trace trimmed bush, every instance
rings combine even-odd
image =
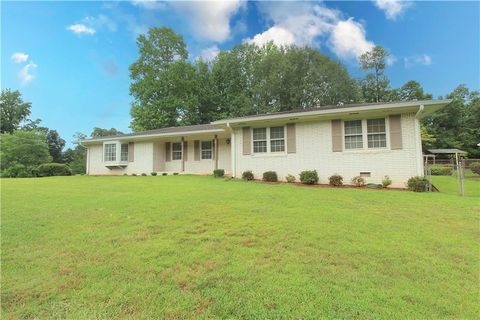
[[[22,178],[33,177],[34,175],[28,170],[27,170],[25,166],[21,164],[17,164],[13,166],[6,169],[2,172],[2,177],[15,178]]]
[[[56,163],[45,163],[43,164],[42,164],[37,167],[38,175],[38,176],[42,177],[55,176],[68,176],[72,175],[72,172],[68,165],[64,164]]]
[[[175,175],[175,176],[180,174],[178,172],[174,172],[173,175]]]
[[[152,177],[153,176],[157,176],[157,172],[151,172]]]
[[[289,176],[288,174],[285,178],[288,183],[292,183],[295,182],[296,179],[295,176],[289,174]]]
[[[358,187],[364,186],[366,182],[364,178],[360,176],[355,176],[357,177],[352,178],[351,183],[352,181],[352,184]]]
[[[216,169],[213,171],[213,175],[215,178],[219,178],[224,177],[225,172],[224,169]]]
[[[431,175],[449,176],[452,175],[453,171],[453,168],[448,166],[434,165],[432,166],[431,167]]]
[[[167,176],[169,174],[165,172],[164,173],[163,171],[162,176]]]
[[[147,174],[146,173],[142,173],[141,176],[147,176]]]
[[[343,177],[340,175],[336,174],[329,177],[329,184],[332,186],[342,186],[343,184]]]
[[[252,172],[253,171],[247,170],[249,171],[244,171],[242,174],[242,179],[248,181],[254,180],[254,176]]]
[[[386,188],[392,184],[392,180],[389,178],[390,177],[386,175],[382,181],[382,184],[383,188]]]
[[[132,173],[132,176],[137,176],[137,174],[136,173]]]
[[[318,174],[316,170],[308,170],[306,171],[302,171],[300,174],[300,181],[304,184],[317,184],[319,180]]]
[[[470,165],[470,167],[471,171],[479,175],[480,175],[480,162],[475,162]]]
[[[429,180],[424,177],[417,176],[410,178],[407,182],[407,187],[410,191],[419,192],[423,192],[427,191],[427,188],[429,184]]]
[[[264,172],[263,175],[262,180],[266,182],[276,182],[278,181],[278,177],[276,172],[274,171],[266,171],[268,172]]]

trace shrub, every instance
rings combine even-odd
[[[382,184],[383,188],[386,188],[392,184],[392,180],[389,178],[390,177],[386,175],[386,177],[385,175],[382,181]]]
[[[329,177],[329,184],[332,186],[342,186],[343,184],[343,177],[340,175],[336,174]]]
[[[68,176],[72,175],[72,172],[68,165],[64,164],[56,163],[46,163],[39,165],[37,168],[38,172],[38,176],[42,177],[55,176]]]
[[[169,174],[167,172],[163,172],[162,175],[163,176],[167,176]]]
[[[142,173],[141,176],[147,176],[147,174],[146,173]]]
[[[2,177],[17,178],[22,178],[31,177],[34,175],[28,170],[27,170],[25,166],[21,164],[17,164],[5,169],[2,173]]]
[[[157,172],[151,172],[152,177],[153,176],[157,176]]]
[[[475,162],[470,165],[470,167],[471,171],[479,175],[480,175],[480,162]]]
[[[407,186],[410,191],[420,192],[424,192],[426,191],[429,184],[429,180],[424,177],[417,176],[410,178],[407,182]]]
[[[132,176],[137,176],[137,174],[136,173],[132,173]]]
[[[127,176],[128,174],[127,173],[123,173],[123,176]]]
[[[448,166],[434,165],[432,166],[431,167],[431,175],[437,175],[448,176],[452,175],[453,171],[453,168]]]
[[[174,172],[173,175],[179,175],[179,173],[178,172]]]
[[[244,171],[242,174],[242,179],[248,181],[254,180],[254,176],[252,172],[253,171],[247,170],[249,171]]]
[[[300,174],[300,181],[305,184],[314,184],[318,183],[319,179],[318,174],[316,170],[312,170],[308,171],[302,171]]]
[[[351,183],[352,181],[352,184],[358,187],[364,186],[366,181],[365,180],[364,178],[360,176],[355,176],[357,177],[352,178]]]
[[[213,172],[213,176],[216,178],[224,177],[225,172],[224,169],[215,169]]]
[[[276,182],[278,181],[278,177],[276,172],[274,171],[267,171],[263,173],[263,175],[262,180],[266,182]]]
[[[288,183],[292,183],[295,182],[296,179],[295,176],[289,174],[289,176],[288,174],[285,178]]]

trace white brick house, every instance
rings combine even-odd
[[[251,170],[258,179],[266,171],[276,171],[281,180],[289,173],[297,177],[302,170],[318,170],[321,183],[328,183],[328,177],[334,174],[341,174],[347,184],[353,176],[363,175],[368,182],[379,183],[386,174],[393,180],[392,186],[403,187],[408,178],[423,174],[423,162],[419,119],[448,104],[450,100],[419,101],[331,106],[292,112],[283,112],[216,121],[210,124],[159,129],[117,136],[88,139],[81,141],[87,149],[87,175],[112,175],[172,172],[196,174],[211,174],[214,169],[224,169],[226,173],[238,178],[245,170]]]

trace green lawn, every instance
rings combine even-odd
[[[432,184],[438,188],[440,192],[453,195],[459,195],[459,183],[456,175],[455,174],[451,176],[432,176]],[[480,198],[480,176],[474,173],[469,170],[465,171],[464,190],[464,195],[468,197],[475,197]]]
[[[479,313],[479,199],[439,193],[316,188],[278,184],[251,183],[193,176],[152,177],[63,177],[1,180],[2,263],[1,294],[2,319],[35,318],[41,319],[60,318],[76,319],[95,318],[239,318],[246,319],[309,318],[355,318],[359,319],[426,318],[475,319]]]

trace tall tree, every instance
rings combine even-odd
[[[192,78],[194,74],[192,66],[186,62],[188,55],[183,37],[177,34],[171,28],[151,28],[146,35],[140,35],[137,39],[140,56],[130,67],[130,75],[132,82],[130,89],[130,93],[133,97],[131,112],[132,119],[131,127],[134,131],[147,130],[162,127],[180,125],[179,119],[184,115],[186,109],[190,108],[194,102],[195,96],[191,87],[194,82]]]
[[[92,138],[99,137],[114,136],[123,134],[124,133],[114,128],[106,129],[104,128],[94,127],[92,132],[91,135]]]
[[[386,59],[389,55],[389,52],[381,46],[376,46],[371,50],[361,55],[359,59],[361,69],[365,71],[369,72],[363,80],[362,83],[362,88],[363,96],[366,102],[379,102],[387,100],[389,81],[384,73],[386,65]]]
[[[66,143],[64,139],[62,139],[56,130],[48,130],[47,134],[46,135],[46,142],[48,146],[49,152],[52,158],[53,162],[59,163],[63,163],[63,158],[62,151]]]
[[[74,174],[86,174],[86,148],[80,144],[80,140],[84,140],[87,136],[85,134],[77,132],[74,136],[73,144],[76,146],[72,149],[71,147],[64,151],[63,156],[64,160],[69,166]]]
[[[0,97],[0,133],[13,133],[14,130],[18,129],[21,123],[27,119],[30,114],[31,104],[30,102],[24,102],[19,91],[12,91],[9,89],[2,89]]]
[[[391,90],[390,95],[390,101],[404,101],[421,100],[425,100],[432,99],[432,94],[425,93],[423,88],[419,82],[411,80],[404,84],[401,88]]]

